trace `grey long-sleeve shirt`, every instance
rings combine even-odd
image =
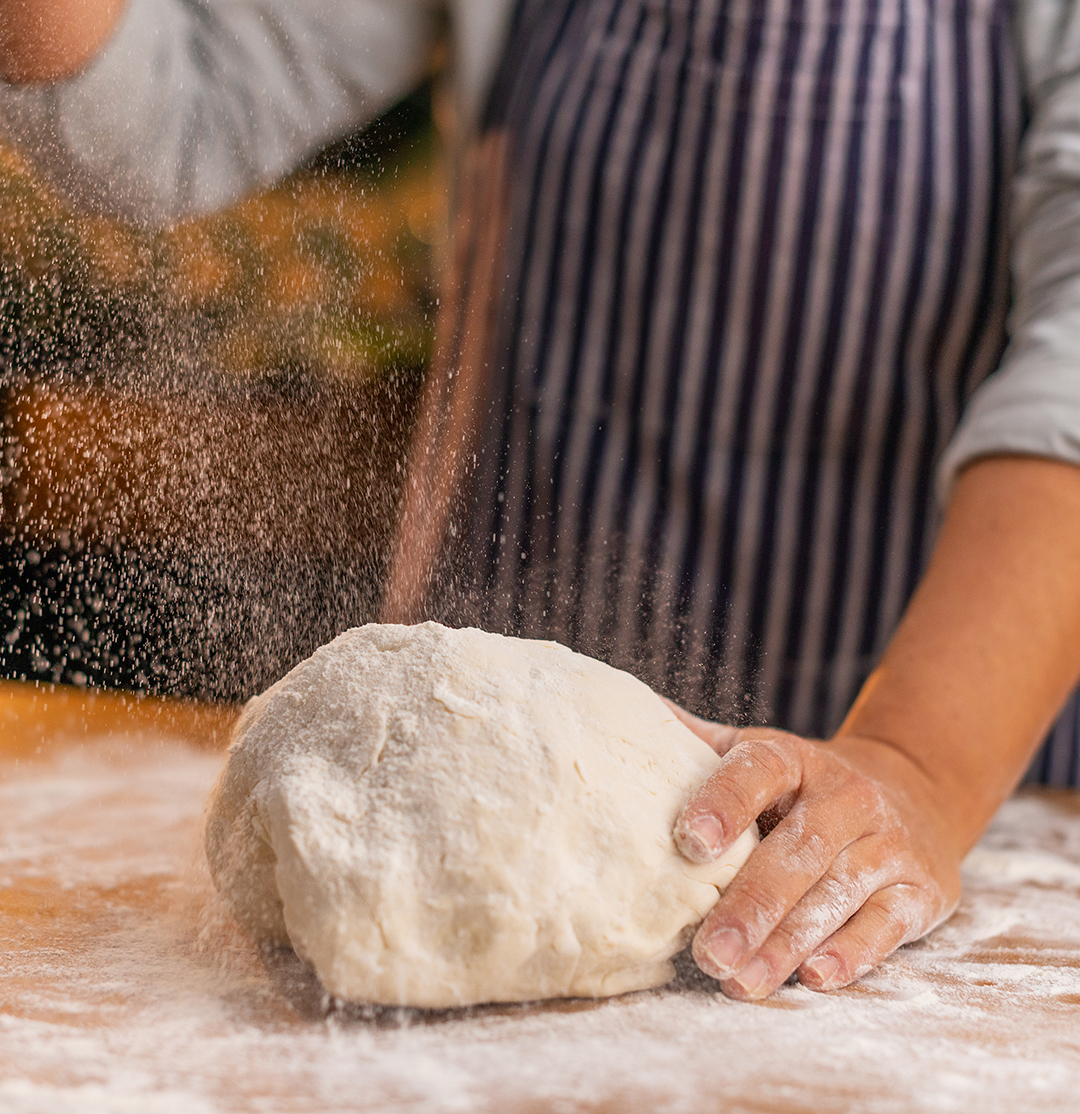
[[[76,77],[47,86],[0,86],[0,127],[78,207],[156,227],[186,216],[222,207],[246,191],[279,177],[331,140],[367,122],[419,83],[429,60],[441,5],[435,0],[129,0],[109,42],[89,66]],[[497,58],[511,4],[508,0],[457,0],[451,5],[457,96],[465,119],[473,116]]]
[[[323,144],[376,115],[414,85],[424,72],[439,10],[434,0],[131,0],[109,43],[89,67],[70,80],[43,88],[0,87],[0,126],[77,205],[154,226],[220,206],[285,172]],[[1080,463],[1080,0],[1015,0],[1015,22],[1029,116],[1014,188],[1012,339],[999,369],[977,392],[941,463],[938,488],[945,499],[960,468],[980,456],[1017,452]],[[459,106],[465,122],[475,115],[502,45],[511,0],[452,0],[451,9]]]

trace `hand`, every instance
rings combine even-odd
[[[674,832],[681,851],[695,863],[715,858],[762,813],[776,822],[700,927],[692,944],[695,962],[733,998],[758,999],[767,996],[797,970],[799,981],[813,990],[834,990],[855,980],[904,943],[920,938],[952,913],[960,893],[960,863],[965,850],[953,838],[929,777],[905,754],[887,743],[846,736],[825,744],[767,728],[738,729],[702,721],[677,708],[681,719],[723,756],[721,764],[685,806]]]
[[[59,81],[73,75],[90,63],[107,41],[124,11],[126,0],[0,0],[0,75],[6,81],[17,84]]]

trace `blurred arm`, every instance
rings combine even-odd
[[[1017,0],[1017,39],[1029,118],[1022,142],[1013,193],[1012,232],[1013,304],[1009,321],[1010,342],[1000,367],[976,392],[942,461],[938,484],[943,505],[961,471],[978,458],[1007,454],[1030,455],[1080,464],[1080,2],[1076,0]]]
[[[11,83],[0,86],[0,119],[7,134],[75,206],[153,226],[219,207],[287,172],[325,144],[369,120],[413,88],[425,76],[434,28],[433,0],[125,0],[0,0],[6,34],[0,55]]]

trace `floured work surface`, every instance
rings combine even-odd
[[[687,969],[674,987],[600,1002],[577,1001],[439,1014],[334,1007],[289,952],[259,956],[215,910],[197,848],[202,807],[221,763],[220,753],[169,740],[165,726],[159,741],[116,734],[71,743],[57,735],[35,755],[11,748],[0,759],[0,1109],[4,1114],[245,1111],[542,1112],[872,1112],[1076,1110],[1080,1089],[1080,798],[1058,794],[1027,795],[1010,802],[968,864],[966,896],[957,915],[926,942],[905,949],[853,989],[826,996],[787,986],[763,1006],[730,1003]]]

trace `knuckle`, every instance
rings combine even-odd
[[[876,781],[864,777],[859,779],[858,786],[858,801],[865,813],[871,816],[892,818],[893,813],[893,806],[887,796],[883,786]]]
[[[883,938],[888,935],[897,936],[902,934],[899,924],[892,925],[893,931],[889,932],[889,918],[887,912],[879,905],[868,905],[863,907],[866,915],[848,934],[849,951],[852,958],[857,959],[867,956],[877,951],[881,946]]]
[[[725,896],[726,910],[730,918],[739,922],[745,927],[746,936],[752,941],[759,941],[778,922],[784,909],[770,892],[752,883],[743,882],[735,893],[731,892],[733,885]]]
[[[789,781],[791,766],[791,757],[784,745],[776,739],[750,739],[742,738],[727,754],[724,759],[725,766],[737,767],[745,771],[748,776],[759,781],[763,780],[771,784]]]
[[[758,744],[756,748],[756,760],[764,772],[777,781],[790,779],[793,763],[795,759],[794,750],[797,755],[797,748],[793,748],[787,740],[772,738]]]
[[[719,766],[692,801],[693,806],[702,810],[715,810],[725,815],[733,814],[739,818],[753,819],[756,812],[757,791],[746,775],[747,771],[738,764]]]
[[[862,861],[853,862],[849,860],[839,865],[836,871],[835,885],[858,897],[856,907],[860,907],[877,893],[881,893],[901,880],[907,860],[905,855],[898,849],[867,839]]]
[[[883,920],[892,925],[899,936],[892,945],[890,951],[902,944],[919,938],[948,915],[945,911],[946,904],[940,891],[935,887],[906,884],[896,884],[882,892],[881,915]]]
[[[835,932],[847,922],[860,905],[860,895],[850,887],[836,881],[821,886],[814,904],[809,904],[802,917],[804,935],[815,937],[815,942],[820,942]]]
[[[848,774],[846,782],[842,787],[845,812],[855,824],[869,833],[889,833],[898,830],[900,823],[895,808],[884,787],[875,780],[853,771]]]
[[[833,840],[827,838],[820,832],[803,826],[797,834],[793,832],[787,841],[791,844],[787,857],[792,870],[805,875],[819,877],[835,858],[836,849]]]
[[[927,912],[926,903],[920,900],[913,887],[895,886],[880,892],[862,907],[862,914],[845,934],[848,965],[853,972],[851,978],[856,978],[905,942],[922,934]]]
[[[784,969],[786,977],[793,970],[799,961],[830,934],[827,928],[819,925],[813,917],[802,916],[786,918],[774,931],[760,951],[767,955],[770,963],[777,970]]]
[[[775,931],[788,941],[790,951],[801,959],[839,930],[851,917],[861,903],[860,895],[850,886],[837,879],[820,882],[814,889],[813,894],[802,901]]]

